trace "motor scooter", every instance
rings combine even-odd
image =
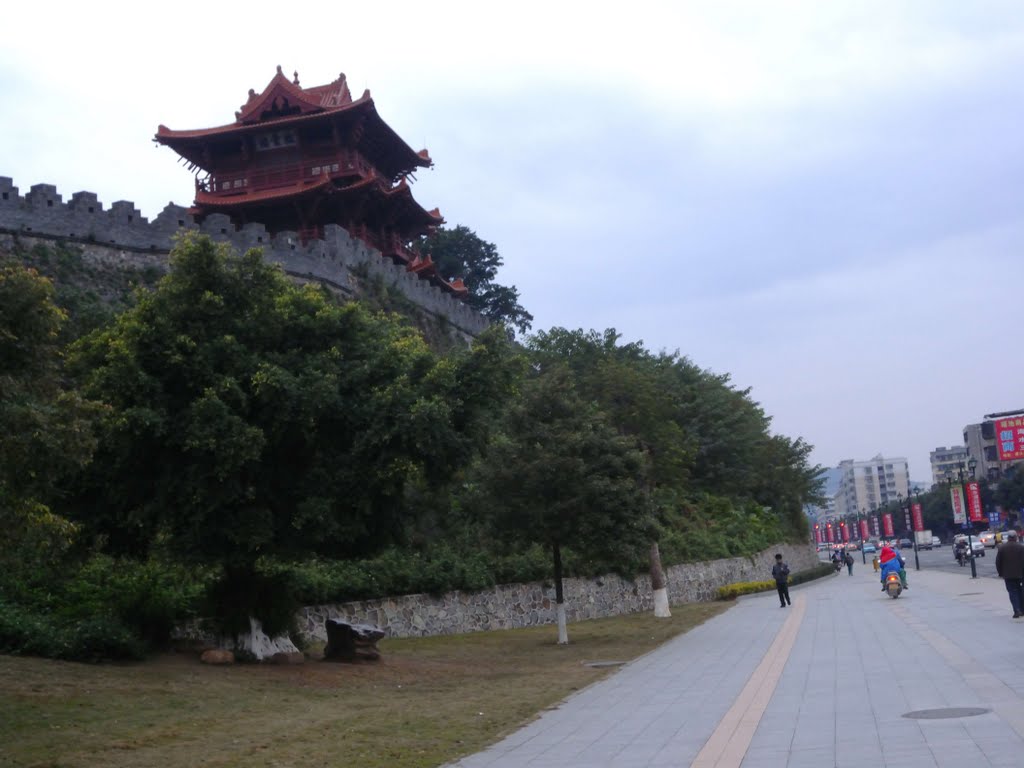
[[[886,576],[885,583],[885,591],[892,599],[896,599],[901,595],[903,588],[901,580],[898,574],[894,573],[890,573]]]
[[[839,573],[842,567],[842,563],[838,560],[834,560],[833,563],[834,572]]]

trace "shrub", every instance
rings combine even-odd
[[[742,582],[726,585],[718,588],[717,592],[719,600],[731,600],[743,595],[771,590],[775,588],[775,581],[757,581],[755,582]]]
[[[717,591],[718,599],[723,600],[731,600],[743,595],[772,590],[776,586],[774,580],[766,580],[768,581],[740,582],[719,587]],[[829,575],[833,572],[833,566],[829,564],[820,564],[811,568],[791,574],[789,580],[790,586],[806,582]]]
[[[131,630],[112,617],[98,616],[75,622],[65,622],[53,616],[49,616],[0,602],[0,652],[39,656],[79,661],[139,659],[144,655],[145,645]]]

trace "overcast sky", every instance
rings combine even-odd
[[[150,142],[159,124],[183,130],[230,123],[251,88],[262,91],[280,65],[308,88],[346,73],[354,96],[369,87],[380,114],[414,149],[429,148],[436,168],[419,173],[413,192],[425,209],[439,206],[450,225],[464,224],[497,245],[505,263],[498,282],[516,285],[538,331],[554,327],[619,330],[625,340],[674,351],[751,389],[781,434],[805,437],[822,465],[881,454],[908,457],[913,479],[929,479],[928,451],[961,442],[961,428],[990,412],[1024,407],[1019,300],[1024,284],[1024,4],[1017,2],[774,2],[488,3],[112,3],[19,3],[5,9],[0,64],[0,171],[25,193],[34,183],[54,183],[66,201],[77,190],[95,191],[104,204],[132,199],[151,220],[169,202],[191,204],[194,183],[173,152]]]

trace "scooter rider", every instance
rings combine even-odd
[[[967,548],[967,543],[966,539],[961,539],[955,543],[955,555],[958,563],[962,564],[963,560],[968,557]]]
[[[881,574],[882,591],[885,591],[886,578],[890,573],[899,576],[902,568],[901,561],[896,552],[889,546],[883,547],[879,557]],[[901,585],[906,588],[905,580],[901,577]]]

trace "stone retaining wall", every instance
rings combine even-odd
[[[421,594],[303,608],[299,615],[299,629],[308,639],[326,641],[325,621],[329,618],[341,618],[352,622],[376,624],[390,637],[427,636],[524,627],[556,623],[555,596],[553,584],[535,583],[503,585],[473,593],[456,591],[437,596]],[[674,603],[714,600],[717,595],[717,588],[730,583],[770,579],[775,552],[781,552],[793,572],[810,569],[819,563],[815,548],[811,544],[774,546],[750,558],[741,557],[678,565],[666,570],[670,600]],[[653,610],[653,596],[648,574],[630,580],[612,574],[596,579],[569,578],[563,581],[567,619],[573,621]]]

